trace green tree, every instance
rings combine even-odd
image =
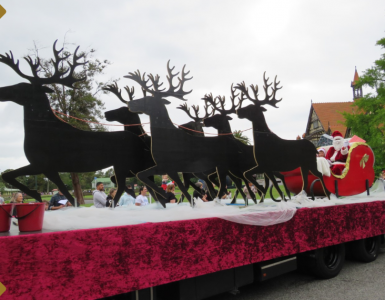
[[[367,86],[372,88],[374,92],[366,94],[363,98],[356,100],[353,105],[355,108],[353,114],[343,113],[345,120],[345,125],[349,128],[351,128],[353,133],[365,139],[372,149],[375,155],[375,159],[376,163],[374,167],[376,174],[379,174],[385,167],[385,53],[383,53],[379,59],[375,61],[373,66],[365,71],[357,84],[358,87]],[[377,45],[384,49],[385,47],[385,37],[376,42]]]
[[[250,145],[250,141],[248,137],[243,135],[243,132],[240,130],[236,130],[233,132],[233,136],[237,139],[243,143],[247,145]]]
[[[81,52],[76,55],[83,55],[82,63],[76,70],[73,76],[79,78],[85,77],[86,79],[75,83],[73,89],[57,84],[48,85],[54,92],[47,95],[50,101],[51,106],[59,118],[79,129],[87,130],[106,131],[105,127],[100,124],[97,124],[99,119],[103,119],[102,109],[104,109],[104,105],[102,101],[99,97],[101,93],[106,93],[101,89],[106,85],[97,80],[97,76],[103,74],[104,70],[111,63],[107,60],[101,60],[94,57],[96,50],[93,49]],[[55,71],[54,61],[39,57],[39,50],[35,43],[32,55],[40,59],[40,66],[39,73],[46,77],[51,77]],[[71,173],[72,186],[77,202],[84,205],[84,202],[81,185],[81,181],[77,173]],[[69,64],[73,58],[73,51],[67,49],[68,44],[64,39],[63,46],[63,51],[58,55],[65,58],[60,66],[61,70],[67,69]]]

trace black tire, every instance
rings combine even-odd
[[[381,241],[381,236],[374,236],[376,237],[372,237],[359,240],[352,242],[351,247],[352,254],[354,258],[362,262],[366,262],[367,263],[376,260],[380,249]]]
[[[381,239],[379,252],[381,253],[385,253],[385,235],[383,234],[379,236],[381,237]]]
[[[329,279],[337,276],[340,272],[344,264],[345,260],[345,244],[341,244],[328,247],[315,250],[315,256],[316,264],[314,268],[312,269],[312,273],[316,276],[323,279]]]

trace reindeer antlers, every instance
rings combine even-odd
[[[188,108],[187,103],[184,103],[178,107],[177,108],[182,110],[185,111],[188,116],[196,122],[199,122],[206,118],[210,116],[214,113],[214,108],[209,114],[208,109],[208,107],[207,102],[204,107],[205,111],[205,115],[201,117],[199,117],[199,106],[192,105],[192,109],[194,110],[195,117],[190,113],[190,109]]]
[[[76,49],[73,55],[72,63],[68,62],[70,68],[63,69],[59,65],[64,61],[69,58],[70,54],[65,55],[60,58],[60,54],[64,49],[56,50],[56,46],[57,40],[53,43],[53,49],[55,60],[51,59],[51,63],[53,64],[54,68],[54,72],[52,76],[47,78],[40,78],[38,75],[40,64],[40,59],[38,58],[34,60],[29,56],[24,58],[30,66],[33,76],[26,75],[20,71],[19,66],[19,59],[15,63],[13,55],[10,50],[10,56],[7,52],[5,56],[0,54],[0,61],[6,64],[12,68],[19,76],[28,80],[33,84],[43,85],[44,84],[61,84],[65,86],[73,88],[73,84],[80,81],[82,81],[87,77],[77,78],[73,77],[75,69],[77,66],[86,64],[87,62],[80,63],[78,60],[84,57],[84,54],[76,55],[79,48],[79,45]],[[67,75],[66,78],[62,76]]]
[[[147,77],[150,79],[145,80],[145,73],[141,77],[140,71],[130,72],[129,75],[123,77],[131,79],[137,82],[141,86],[143,90],[150,93],[155,97],[166,97],[171,96],[179,99],[185,101],[184,96],[192,92],[192,90],[187,92],[183,91],[183,86],[185,82],[192,79],[194,77],[187,78],[186,76],[191,72],[189,71],[185,72],[185,66],[183,66],[181,75],[182,76],[178,77],[179,83],[174,86],[172,82],[175,77],[179,74],[179,72],[175,74],[172,73],[175,67],[170,68],[169,63],[171,61],[168,61],[167,66],[167,71],[168,73],[167,78],[169,85],[168,90],[160,89],[163,83],[159,83],[160,78],[158,75],[154,76],[150,73]],[[151,81],[152,85],[147,85],[148,81]]]
[[[117,96],[120,101],[126,104],[128,104],[128,101],[124,100],[121,94],[121,89],[119,89],[119,88],[116,82],[114,84],[108,85],[102,89],[105,91],[107,91],[111,92]],[[131,97],[133,97],[134,88],[132,88],[132,93],[131,95],[129,91],[130,91],[128,87],[125,87],[128,89],[126,89],[129,94],[130,100],[132,100]]]
[[[237,108],[241,106],[241,103],[247,98],[244,98],[244,94],[245,93],[241,92],[241,96],[239,98],[238,97],[239,101],[236,105],[235,102],[235,98],[239,96],[239,94],[240,93],[236,94],[235,93],[236,88],[234,88],[232,84],[231,87],[231,94],[230,99],[232,104],[230,109],[225,110],[225,103],[226,101],[225,96],[218,96],[214,98],[212,94],[206,94],[202,99],[209,103],[210,103],[214,110],[215,110],[225,115],[233,113],[235,113]]]
[[[121,94],[121,88],[120,90],[116,82],[114,84],[108,85],[107,86],[103,88],[103,90],[111,92],[117,96],[120,101],[126,104],[128,104],[128,101],[124,100]],[[127,86],[124,87],[129,97],[129,98],[131,102],[134,98],[134,91],[135,93],[134,87],[130,88]],[[145,91],[142,89],[144,96],[146,96]]]
[[[263,77],[264,83],[265,99],[262,100],[258,99],[258,85],[250,85],[250,87],[254,95],[253,99],[249,94],[248,89],[245,84],[245,82],[236,85],[235,89],[237,89],[241,91],[246,97],[256,105],[261,106],[266,104],[270,105],[274,107],[278,107],[275,105],[282,100],[282,98],[278,100],[276,98],[276,94],[278,90],[282,88],[277,86],[281,83],[276,81],[277,79],[277,75],[274,80],[274,85],[272,86],[273,83],[268,83],[269,79],[265,77],[266,72],[264,72],[264,76]],[[268,90],[271,86],[272,91],[270,95],[268,91]]]

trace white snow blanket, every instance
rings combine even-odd
[[[196,204],[193,209],[188,203],[176,204],[167,204],[166,210],[157,204],[151,204],[147,206],[136,206],[118,207],[114,209],[108,208],[83,207],[81,208],[64,208],[59,210],[46,212],[44,217],[43,230],[56,231],[93,228],[139,224],[149,222],[162,222],[216,217],[237,223],[260,226],[267,226],[282,223],[291,219],[294,215],[298,208],[307,207],[319,207],[344,204],[377,201],[385,201],[385,196],[384,187],[382,182],[377,181],[373,186],[370,192],[370,196],[366,196],[366,192],[359,195],[337,199],[333,194],[330,201],[326,198],[313,201],[307,198],[304,192],[299,194],[290,201],[284,202],[275,202],[270,199],[265,199],[265,203],[253,204],[243,208],[238,205],[226,205],[231,200],[218,200],[210,202],[204,202],[200,199],[196,199]],[[236,202],[241,205],[245,203],[242,199]]]

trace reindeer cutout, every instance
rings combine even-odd
[[[30,164],[16,170],[3,174],[3,179],[8,183],[37,200],[42,201],[40,194],[36,191],[31,190],[16,180],[18,176],[43,174],[50,180],[56,184],[70,202],[74,205],[74,200],[57,173],[62,172],[90,172],[113,166],[118,186],[118,190],[114,200],[116,204],[124,190],[126,169],[130,170],[135,173],[152,166],[143,164],[151,154],[141,138],[130,132],[91,132],[77,129],[57,118],[52,111],[46,94],[53,91],[45,84],[60,84],[72,88],[75,83],[85,79],[74,77],[76,67],[87,62],[78,62],[84,55],[77,55],[78,47],[73,54],[73,60],[67,69],[62,69],[60,64],[70,56],[59,56],[63,49],[56,50],[56,40],[53,46],[55,71],[52,77],[41,78],[37,75],[40,62],[38,58],[34,61],[29,57],[25,58],[32,71],[32,76],[26,75],[19,70],[19,61],[15,62],[12,53],[0,56],[0,62],[9,66],[22,78],[26,79],[31,83],[20,83],[15,85],[0,88],[0,102],[11,101],[24,106],[24,127],[25,133],[24,148],[25,154]],[[53,146],[47,147],[46,143],[48,139]]]
[[[127,106],[125,106],[117,109],[108,111],[104,113],[107,121],[115,121],[120,123],[124,125],[133,125],[131,126],[124,126],[124,130],[132,133],[142,138],[147,147],[148,151],[151,151],[151,137],[146,134],[141,123],[138,113],[134,113],[129,110]],[[129,103],[121,96],[121,91],[118,87],[117,83],[104,87],[103,90],[108,91],[116,95],[120,101],[126,104]],[[128,94],[130,100],[133,100],[135,91],[133,86],[131,89],[127,86],[124,88]],[[143,164],[148,165],[152,166],[155,165],[151,155],[147,155],[145,158],[149,160]],[[157,196],[151,188],[147,186],[149,192],[155,200],[158,200]],[[136,176],[127,168],[126,178],[131,178]],[[114,174],[110,179],[116,185],[116,179]],[[165,207],[165,203],[161,200],[161,204]],[[154,182],[154,178],[153,176],[149,179]]]
[[[322,175],[317,169],[316,157],[317,151],[313,144],[307,140],[285,140],[272,133],[268,127],[263,112],[267,110],[262,105],[270,105],[277,108],[276,104],[281,101],[276,99],[276,92],[283,87],[278,87],[280,82],[277,83],[275,76],[274,84],[269,82],[269,78],[266,79],[265,72],[263,77],[265,97],[262,101],[258,99],[258,85],[249,85],[255,97],[251,97],[248,90],[244,82],[238,84],[235,88],[241,91],[253,104],[246,107],[238,108],[237,113],[238,117],[242,119],[245,118],[251,121],[253,126],[254,149],[254,155],[256,166],[243,174],[249,181],[254,173],[280,172],[293,170],[300,167],[303,181],[303,189],[307,188],[308,180],[308,173],[309,171],[314,175],[319,178],[323,187],[325,193],[329,198],[330,193],[325,187]],[[279,192],[277,183],[273,175],[268,177],[273,183],[274,186]],[[268,93],[271,86],[271,94]]]
[[[134,125],[141,124],[139,113],[134,113],[129,110],[127,106],[117,109],[105,112],[106,121],[116,121],[124,125]],[[195,118],[191,115],[186,103],[186,106],[181,106],[180,109],[188,111],[188,115],[194,118],[194,122],[183,124],[179,127],[183,130],[194,135],[200,134],[194,131],[198,130],[203,130],[202,125],[202,119],[205,117],[210,115],[207,110],[207,105],[205,108],[206,115],[199,119],[199,106],[197,107],[193,106],[195,114]],[[151,137],[146,134],[142,126],[143,125],[137,126],[124,126],[125,130],[133,133],[143,138],[150,151],[151,148]],[[115,84],[109,85],[102,90],[108,91],[116,95],[121,102],[128,104],[121,94],[121,91],[116,82]],[[194,185],[190,183],[190,179],[196,177],[192,174],[188,173],[184,173],[183,178],[185,185],[187,182],[186,189],[192,187],[199,192],[201,191]],[[126,85],[125,89],[129,97],[130,101],[134,99],[134,87],[130,88]],[[158,199],[151,188],[147,186],[148,190],[155,199]],[[127,173],[127,179],[136,175],[131,173]],[[115,176],[111,176],[111,181],[115,184]],[[156,165],[151,156],[150,157],[152,165]],[[153,176],[149,179],[154,182]],[[183,201],[183,193],[180,201]],[[145,91],[142,90],[144,95],[146,95]],[[161,197],[161,203],[164,204]],[[206,177],[207,176],[203,174],[201,175]],[[187,130],[192,129],[193,131]]]
[[[217,96],[214,100],[212,95],[207,95],[203,98],[210,103],[219,114],[206,118],[204,121],[205,126],[217,128],[219,134],[231,134],[223,136],[225,137],[235,139],[244,154],[239,165],[240,169],[238,172],[242,173],[241,179],[246,183],[246,187],[253,201],[256,203],[256,199],[254,194],[249,187],[248,182],[243,173],[246,171],[256,167],[253,151],[253,146],[246,145],[238,140],[236,140],[232,134],[230,123],[231,118],[228,114],[236,113],[236,109],[240,107],[245,98],[242,92],[237,105],[234,100],[240,95],[235,93],[235,89],[232,84],[231,89],[231,109],[225,109],[226,101],[225,97]],[[252,182],[256,187],[261,197],[261,202],[263,202],[268,188],[268,178],[275,176],[281,179],[284,185],[286,192],[290,198],[291,197],[284,181],[284,176],[278,172],[269,173],[269,172],[265,177],[265,187],[263,187],[252,177],[253,181]],[[245,197],[243,190],[238,187],[241,183],[234,181],[242,196]],[[282,194],[280,190],[279,191],[282,198]],[[232,200],[235,202],[236,198]]]
[[[170,119],[165,105],[171,104],[165,97],[173,97],[185,101],[184,97],[190,93],[183,90],[185,82],[192,79],[185,77],[190,73],[185,71],[185,65],[183,68],[177,85],[173,85],[173,79],[180,73],[172,74],[174,67],[171,69],[167,63],[168,74],[167,78],[169,85],[168,89],[162,87],[163,83],[159,83],[159,76],[148,75],[146,80],[145,74],[141,75],[142,74],[138,71],[123,77],[136,81],[145,91],[152,95],[128,102],[129,109],[133,112],[142,112],[150,116],[152,145],[151,146],[151,152],[156,165],[137,174],[138,179],[152,187],[155,191],[163,197],[163,190],[161,190],[150,181],[147,177],[157,174],[168,174],[177,184],[186,198],[191,202],[191,198],[178,176],[178,172],[187,173],[202,173],[215,169],[219,179],[219,194],[221,195],[225,192],[226,184],[226,173],[228,169],[233,168],[237,165],[241,154],[235,142],[230,139],[224,139],[216,137],[209,138],[193,136],[175,127]]]
[[[201,118],[199,115],[199,106],[192,105],[195,116],[191,114],[190,110],[187,105],[187,103],[184,103],[177,108],[185,112],[193,121],[183,124],[177,127],[194,136],[203,137],[205,136],[203,130],[203,120],[213,114],[214,110],[212,108],[211,112],[208,112],[209,107],[206,101],[204,107],[205,113]],[[216,192],[212,184],[213,183],[219,187],[219,183],[214,179],[209,180],[209,174],[216,173],[215,169],[207,171],[206,173],[183,173],[183,180],[185,188],[188,190],[190,186],[194,188],[198,193],[201,193],[201,190],[197,188],[195,184],[192,184],[191,179],[196,177],[205,181],[209,192],[211,197],[213,198],[216,196]],[[178,202],[179,204],[184,198],[183,193]]]

